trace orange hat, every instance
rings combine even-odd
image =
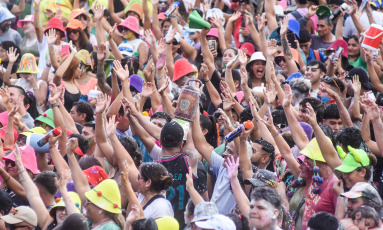
[[[143,9],[141,4],[139,3],[135,3],[133,4],[126,10],[125,10],[127,14],[130,11],[134,12],[138,14],[140,18],[140,20],[143,20]]]
[[[70,29],[79,29],[84,30],[84,28],[81,22],[82,21],[80,21],[77,19],[71,19],[68,23],[66,27],[65,26],[65,30]]]
[[[297,50],[293,48],[291,48],[291,52],[294,60],[298,65],[299,63],[299,58],[298,54],[299,55]],[[280,62],[276,60],[280,59],[280,57],[283,57],[284,59],[284,54],[282,51],[280,54],[275,57],[276,64],[277,63],[278,63]]]
[[[75,9],[71,12],[70,17],[70,19],[75,19],[79,16],[82,15],[86,16],[86,17],[88,21],[89,22],[90,22],[90,18],[88,14],[86,13],[84,9]]]
[[[177,60],[174,65],[174,70],[173,77],[172,81],[174,82],[182,77],[187,75],[191,73],[197,72],[192,66],[187,59],[182,58],[182,59]]]

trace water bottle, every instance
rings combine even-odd
[[[46,135],[37,142],[37,145],[40,147],[44,146],[47,142],[48,144],[50,134],[52,131],[54,137],[55,136],[59,136],[62,131],[60,127],[56,127],[56,128],[47,133]]]
[[[252,128],[253,124],[249,119],[248,121],[247,121],[242,124],[236,129],[230,133],[225,136],[226,143],[227,141],[228,143],[232,141],[241,134],[242,130],[241,127],[244,126],[246,131],[247,130],[248,130]]]
[[[331,21],[338,17],[341,13],[341,9],[344,10],[346,10],[348,7],[347,3],[343,3],[340,7],[340,8],[337,9],[334,13],[335,14],[332,14],[329,18]]]
[[[242,34],[240,32],[239,34],[239,43],[244,43],[245,40]],[[243,16],[242,20],[241,27],[245,27],[245,17]]]
[[[177,7],[181,6],[180,5],[180,2],[177,1],[175,2],[174,3],[171,8],[170,8],[165,12],[165,16],[168,17],[171,15],[176,8]]]

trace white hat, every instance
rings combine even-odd
[[[5,223],[13,225],[13,224],[17,224],[23,222],[25,222],[33,226],[37,226],[37,217],[35,212],[34,211],[34,210],[27,206],[19,206],[11,210],[11,211],[8,215],[2,216],[0,217]]]
[[[249,72],[248,68],[249,70],[250,66],[254,61],[261,60],[266,62],[266,58],[264,56],[262,52],[256,52],[252,54],[250,60],[246,65],[246,68]]]
[[[212,229],[227,230],[231,230],[236,229],[236,227],[234,223],[229,217],[222,215],[215,215],[205,221],[198,221],[194,223],[200,228],[205,229]]]
[[[274,7],[276,16],[281,16],[279,17],[285,16],[283,9],[283,7],[279,5],[275,5]]]
[[[221,19],[222,19],[223,23],[222,24],[223,27],[225,24],[225,18],[224,18],[222,10],[218,8],[212,8],[214,9],[209,9],[206,14],[206,20],[208,21],[209,18],[212,17],[216,16],[217,17]]]

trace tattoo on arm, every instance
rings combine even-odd
[[[292,58],[292,55],[288,42],[286,38],[282,38],[281,41],[283,49],[284,54],[285,56],[288,60],[292,60],[293,56]]]
[[[110,92],[111,89],[108,84],[107,86],[106,79],[104,69],[104,63],[102,62],[98,62],[97,65],[97,72],[96,76],[98,80],[98,84],[102,91],[105,92]]]

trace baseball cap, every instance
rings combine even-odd
[[[135,74],[134,74],[129,77],[130,81],[130,85],[136,89],[137,91],[141,93],[142,92],[143,84],[143,80],[139,75]]]
[[[297,72],[292,74],[284,81],[282,82],[284,83],[288,83],[293,79],[299,78],[303,78],[304,77],[301,72]]]
[[[351,199],[354,199],[360,197],[364,197],[369,199],[373,201],[377,204],[382,205],[382,201],[377,191],[371,184],[364,182],[358,182],[352,187],[350,191],[346,192],[341,194],[341,196]]]
[[[27,206],[19,206],[11,210],[11,211],[8,215],[2,216],[0,217],[5,223],[10,224],[17,224],[23,222],[25,222],[33,226],[37,226],[37,216],[33,209]]]
[[[363,67],[355,67],[350,70],[348,74],[349,77],[354,77],[352,76],[357,75],[359,76],[359,80],[361,84],[364,89],[370,90],[374,89],[374,86],[370,83],[369,78],[367,71],[362,68]]]
[[[194,223],[200,228],[205,229],[212,229],[227,230],[231,230],[236,229],[236,227],[234,223],[229,217],[222,215],[215,215],[205,221],[199,221]]]
[[[215,215],[219,214],[219,212],[217,206],[212,202],[202,202],[195,206],[194,215],[194,217],[192,221],[191,222],[201,221],[202,220],[206,220]]]
[[[342,164],[336,168],[334,169],[336,170],[345,173],[349,173],[353,171],[358,168],[363,167],[370,165],[370,160],[367,154],[364,150],[360,149],[355,149],[350,146],[348,146],[348,150],[350,151],[343,160]]]
[[[251,178],[244,180],[244,183],[247,184],[251,184],[255,187],[261,187],[270,186],[274,189],[278,188],[277,187],[277,179],[276,174],[268,170],[263,169],[259,169],[256,173],[253,174],[252,178]]]
[[[179,125],[176,121],[172,121],[165,124],[161,131],[160,140],[161,138],[161,145],[165,147],[176,147],[180,144],[183,139],[184,133],[184,131],[180,124]]]

